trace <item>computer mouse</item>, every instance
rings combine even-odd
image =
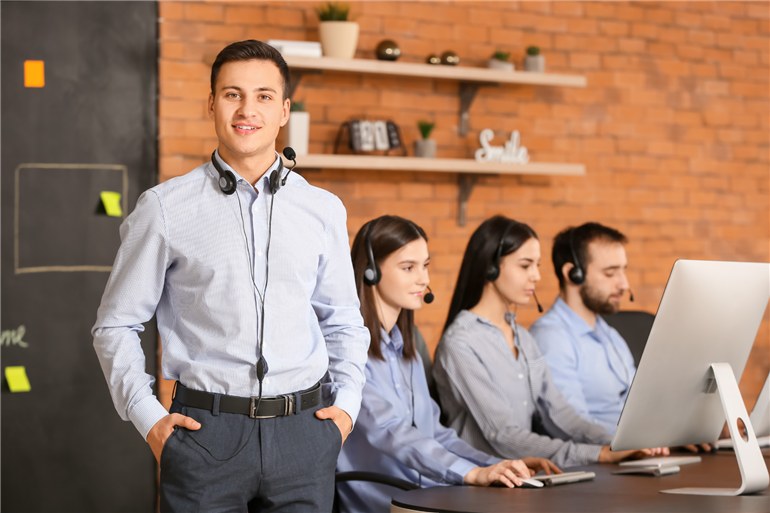
[[[522,483],[521,487],[524,488],[540,488],[544,486],[544,484],[540,481],[536,479],[522,479]]]

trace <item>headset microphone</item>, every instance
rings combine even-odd
[[[533,292],[533,298],[536,304],[538,312],[542,314],[544,310],[541,304],[540,304],[534,291]]]
[[[630,302],[634,302],[634,295],[632,290],[630,288],[629,291],[629,298]]]
[[[429,304],[433,302],[435,298],[434,294],[433,294],[431,289],[428,285],[427,288],[427,292],[424,296],[423,299],[426,304]]]
[[[288,176],[292,171],[296,165],[296,151],[292,148],[287,146],[283,149],[282,153],[286,159],[292,161],[292,165],[289,168],[289,170],[283,178],[280,185],[285,185]]]

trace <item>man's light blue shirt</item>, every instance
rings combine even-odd
[[[554,382],[573,407],[582,415],[601,424],[608,432],[614,434],[635,370],[633,357],[625,341],[616,330],[607,324],[602,317],[597,315],[596,326],[592,328],[559,297],[549,311],[533,324],[530,331],[535,338],[550,367]]]
[[[262,386],[264,397],[304,390],[322,379],[334,402],[355,420],[359,411],[369,337],[360,314],[349,251],[345,209],[337,196],[311,185],[299,175],[291,173],[285,185],[273,196],[267,179],[279,160],[252,186],[220,159],[223,168],[232,170],[238,182],[235,195],[225,195],[218,186],[218,175],[210,161],[184,175],[155,186],[141,195],[133,212],[121,224],[121,243],[92,331],[96,351],[118,412],[124,420],[131,420],[144,438],[155,423],[168,413],[153,394],[154,377],[147,373],[138,334],[155,314],[162,343],[162,371],[164,378],[176,380],[193,389],[245,397],[256,396],[259,391],[256,368],[263,296],[265,305],[263,353],[270,367]],[[269,251],[269,284],[265,293],[269,208],[274,200]]]
[[[381,329],[381,348],[384,360],[369,358],[366,367],[366,382],[361,410],[356,428],[344,444],[338,460],[338,471],[371,471],[403,479],[425,487],[440,485],[462,485],[464,476],[473,468],[492,464],[501,460],[473,448],[459,438],[455,431],[442,426],[439,421],[439,408],[430,396],[422,361],[418,353],[413,361],[403,359],[403,338],[397,326],[389,334]],[[393,488],[364,482],[342,483],[338,486],[343,512],[389,512]]]

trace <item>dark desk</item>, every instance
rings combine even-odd
[[[506,513],[524,512],[647,513],[655,512],[676,513],[770,513],[770,491],[766,490],[760,494],[732,497],[681,495],[658,493],[663,489],[686,487],[719,487],[738,488],[740,476],[734,454],[730,451],[716,454],[705,454],[701,463],[682,466],[680,473],[661,477],[630,475],[611,475],[612,471],[617,469],[617,465],[593,465],[579,468],[596,472],[596,478],[591,481],[537,489],[482,488],[469,486],[429,488],[395,493],[392,511]],[[765,450],[765,462],[770,464],[770,454]]]

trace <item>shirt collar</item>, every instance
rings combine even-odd
[[[404,344],[402,335],[397,325],[394,325],[390,333],[386,332],[384,328],[380,327],[381,343],[383,346],[390,347],[390,349],[401,355],[403,354],[403,350]]]
[[[553,306],[553,309],[559,317],[560,317],[566,322],[569,327],[570,331],[574,332],[580,335],[592,334],[595,330],[589,326],[587,322],[581,317],[559,296]],[[601,321],[601,317],[597,315],[597,324]]]

